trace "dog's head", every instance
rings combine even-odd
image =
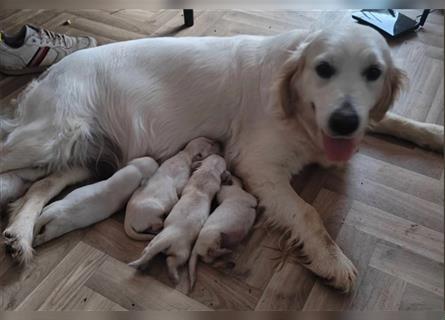
[[[381,120],[397,95],[405,77],[403,72],[395,66],[391,57],[390,50],[384,38],[376,31],[368,27],[355,24],[335,31],[329,30],[320,31],[309,34],[300,44],[285,63],[278,84],[280,102],[282,110],[287,118],[302,117],[312,125],[313,129],[312,133],[323,148],[329,161],[346,161],[351,157],[363,135],[370,119],[377,121]]]

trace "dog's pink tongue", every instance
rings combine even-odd
[[[356,148],[356,143],[355,139],[334,138],[327,135],[323,133],[323,142],[326,155],[328,160],[338,162],[344,162],[349,160],[352,156]]]

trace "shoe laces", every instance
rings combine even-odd
[[[71,38],[63,34],[58,33],[45,29],[41,28],[40,31],[40,36],[45,39],[46,39],[55,45],[63,44],[66,47],[71,46]]]

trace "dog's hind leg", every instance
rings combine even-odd
[[[391,112],[388,112],[380,122],[371,122],[368,128],[370,132],[382,133],[406,140],[428,149],[443,153],[444,143],[444,126],[434,124],[421,122],[409,119]]]
[[[54,135],[57,130],[44,121],[34,121],[34,122],[24,125],[16,127],[0,144],[0,173],[2,173],[13,170],[26,168],[36,166],[44,166],[48,164],[44,162],[48,159],[55,155],[54,149],[54,145],[56,142],[56,138]]]
[[[32,182],[42,177],[46,174],[46,170],[39,168],[29,168],[27,169],[23,169],[11,171],[6,173],[0,174],[0,211],[8,203],[17,199],[25,193],[30,186]]]
[[[90,172],[88,169],[76,167],[62,172],[56,172],[34,183],[29,189],[24,196],[10,205],[11,213],[10,222],[3,235],[7,251],[11,254],[12,258],[16,259],[18,262],[23,263],[30,261],[33,252],[32,247],[34,226],[38,216],[46,204],[66,187],[75,183],[83,181],[90,177]]]

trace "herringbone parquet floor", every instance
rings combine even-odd
[[[294,179],[295,190],[317,208],[330,232],[359,269],[358,288],[350,295],[342,295],[320,284],[315,277],[298,265],[288,262],[278,268],[278,235],[259,228],[226,260],[214,266],[200,265],[197,284],[193,292],[187,296],[181,286],[174,290],[168,281],[162,258],[157,258],[147,275],[136,273],[125,264],[138,256],[146,244],[130,240],[124,234],[121,213],[90,228],[73,232],[38,249],[31,265],[21,269],[10,262],[0,248],[0,310],[178,310],[182,309],[283,310],[287,309],[308,310],[406,310],[443,309],[443,264],[444,260],[443,223],[444,173],[443,156],[419,149],[408,143],[380,136],[368,136],[347,169],[326,170],[312,166]],[[220,11],[195,11],[195,26],[182,30],[183,19],[181,10],[151,11],[134,10],[60,11],[1,10],[0,15],[0,30],[15,31],[24,23],[32,23],[59,32],[75,35],[85,34],[95,36],[100,44],[150,36],[162,36],[258,34],[272,34],[313,25],[332,26],[351,20],[350,12]],[[412,36],[391,43],[398,64],[406,70],[410,79],[410,86],[393,107],[396,112],[418,120],[443,124],[444,98],[443,52],[444,48],[444,16],[438,12],[432,12],[423,30]],[[34,76],[8,77],[0,74],[0,97],[2,105],[20,92]],[[62,25],[68,18],[72,25]],[[407,12],[414,17],[419,11]]]

